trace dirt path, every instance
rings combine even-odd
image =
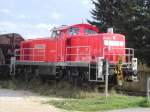
[[[44,102],[48,101],[49,98],[47,97],[43,97],[33,93],[26,91],[16,91],[4,89],[0,89],[0,112],[66,112],[62,110],[61,110],[47,104],[44,104]]]

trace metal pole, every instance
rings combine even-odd
[[[106,68],[105,81],[105,95],[107,99],[108,93],[108,75],[109,75],[108,71],[109,65],[108,64],[108,60],[106,60]]]

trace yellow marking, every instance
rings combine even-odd
[[[116,66],[116,70],[115,71],[117,76],[117,80],[118,84],[120,84],[121,85],[124,79],[123,77],[122,64],[122,56],[119,56],[117,65]]]

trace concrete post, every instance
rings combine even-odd
[[[106,99],[108,96],[108,74],[109,76],[108,69],[109,69],[108,60],[106,60],[106,68],[105,81],[105,93]]]
[[[147,102],[149,100],[150,94],[150,77],[148,77],[147,80]]]

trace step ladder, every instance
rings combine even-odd
[[[61,74],[62,76],[61,72],[61,68],[58,66],[56,66],[56,71],[55,78],[57,79],[61,78]]]
[[[10,75],[13,76],[15,75],[16,67],[15,62],[16,64],[16,57],[11,57],[10,66]]]
[[[89,81],[94,82],[104,82],[104,76],[103,72],[104,68],[103,66],[103,62],[104,61],[100,60],[98,61],[94,64],[89,63]]]

